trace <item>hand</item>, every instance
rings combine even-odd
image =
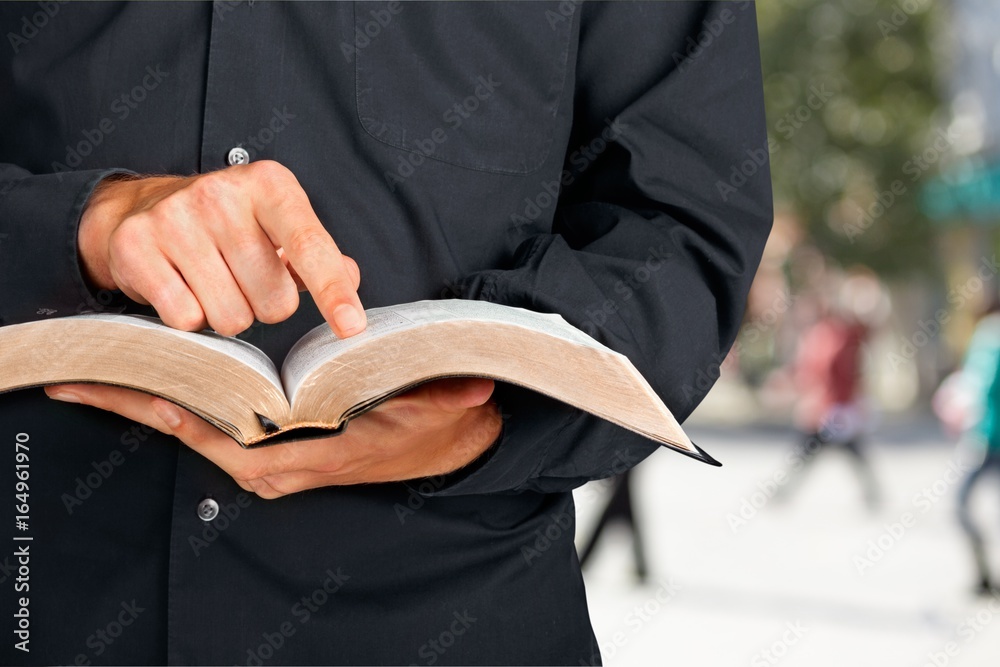
[[[127,389],[88,384],[51,386],[44,389],[51,398],[83,403],[111,411],[174,436],[224,469],[242,488],[269,499],[315,487],[396,481],[448,473],[463,467],[485,452],[499,437],[502,421],[496,405],[491,399],[494,381],[477,378],[453,378],[429,382],[386,402],[350,422],[343,434],[331,438],[303,441],[246,450],[228,436],[195,415],[164,400]]]
[[[82,271],[94,287],[120,290],[137,302],[152,305],[166,325],[185,330],[197,330],[209,325],[222,335],[234,335],[248,328],[255,319],[269,324],[287,319],[298,307],[297,282],[311,293],[320,311],[338,336],[346,337],[363,331],[367,323],[357,292],[361,276],[356,262],[342,254],[315,214],[306,195],[292,173],[276,162],[264,160],[191,177],[162,176],[102,182],[92,195],[81,219],[78,245]]]

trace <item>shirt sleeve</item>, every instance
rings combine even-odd
[[[552,233],[531,234],[519,245],[509,269],[481,271],[465,278],[463,297],[562,314],[568,321],[630,358],[680,421],[686,418],[710,389],[741,322],[746,299],[773,217],[755,8],[752,2],[582,3],[574,108],[574,127]],[[609,423],[523,389],[499,384],[495,395],[504,417],[503,435],[478,461],[434,484],[438,495],[529,491],[558,492],[629,469],[657,449],[659,445]]]
[[[52,316],[67,316],[90,310],[101,310],[121,298],[117,292],[96,292],[91,290],[82,276],[77,253],[77,232],[82,212],[93,190],[102,179],[113,174],[130,172],[115,170],[66,171],[52,174],[34,175],[15,165],[0,162],[0,292],[0,326]]]

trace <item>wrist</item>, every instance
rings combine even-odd
[[[132,207],[134,203],[133,184],[139,177],[121,173],[112,175],[102,180],[94,189],[85,206],[81,216],[77,239],[78,255],[81,271],[88,284],[96,289],[116,289],[117,287],[111,275],[108,263],[108,239],[112,231]]]

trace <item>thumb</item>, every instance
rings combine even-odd
[[[462,378],[446,378],[426,384],[427,397],[435,407],[446,412],[458,412],[485,404],[491,398],[495,384],[493,380],[486,378],[466,377]]]

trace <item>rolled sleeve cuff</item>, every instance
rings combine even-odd
[[[0,202],[0,214],[6,236],[3,241],[0,275],[6,295],[0,302],[0,324],[4,325],[50,317],[68,316],[92,310],[107,310],[122,302],[121,293],[104,290],[92,290],[84,279],[78,259],[77,236],[82,213],[95,188],[103,179],[116,174],[134,175],[131,171],[120,169],[67,172],[24,177],[11,182],[7,193]]]

